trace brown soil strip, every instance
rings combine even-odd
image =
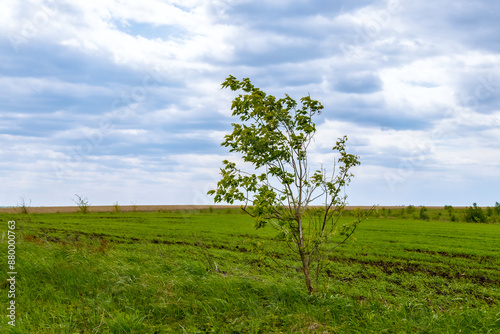
[[[119,206],[119,207],[121,212],[131,212],[135,211],[142,212],[170,211],[208,210],[209,208],[218,209],[236,209],[240,208],[240,205],[138,205],[136,206],[130,205]],[[75,206],[61,206],[59,207],[27,207],[28,213],[71,213],[80,212],[79,208]],[[114,212],[116,207],[109,205],[111,206],[89,206],[89,212]],[[0,208],[0,213],[21,213],[21,208],[17,207],[11,207],[7,208]],[[371,209],[371,206],[347,206],[345,210],[352,210],[356,209],[367,210]],[[397,209],[406,208],[403,206],[381,206],[378,208],[384,208],[393,210]],[[428,206],[427,209],[444,209],[440,206]],[[462,209],[462,207],[454,207],[457,209]]]
[[[130,205],[124,206],[119,206],[121,212],[131,212],[135,211],[142,212],[169,211],[179,211],[202,210],[207,210],[211,207],[214,209],[236,209],[241,206],[235,205],[140,205],[134,206]],[[61,207],[27,207],[28,213],[73,213],[80,212],[79,208],[75,206],[63,206]],[[89,206],[89,212],[115,212],[115,207],[113,206]],[[0,213],[21,213],[21,208],[0,208]]]

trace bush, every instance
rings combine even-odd
[[[486,216],[488,217],[492,217],[494,215],[494,211],[493,208],[489,207],[487,207],[486,210]]]
[[[487,221],[487,218],[482,208],[478,207],[476,203],[473,203],[473,207],[467,207],[465,211],[465,220],[466,222],[470,222],[483,223]]]
[[[430,215],[429,217],[428,209],[426,207],[422,207],[420,210],[420,219],[423,220],[430,220]]]

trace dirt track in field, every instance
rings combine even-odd
[[[239,205],[140,205],[134,206],[130,205],[124,206],[119,206],[121,212],[130,212],[134,211],[143,212],[168,211],[202,210],[206,210],[211,207],[214,209],[236,209],[240,207]],[[61,207],[27,207],[28,213],[70,213],[79,212],[79,208],[75,206],[63,206]],[[89,206],[89,212],[115,212],[115,207],[113,206]],[[9,208],[0,208],[0,213],[21,213],[21,208],[17,207],[13,207]],[[370,206],[349,206],[345,209],[350,210],[358,208],[366,210],[370,209]],[[406,208],[403,206],[379,206],[379,208],[394,209]],[[439,208],[442,209],[442,206],[430,206],[429,209]],[[420,208],[418,205],[416,208]]]

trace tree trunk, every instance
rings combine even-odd
[[[306,255],[302,250],[300,253],[300,254],[302,262],[305,281],[306,286],[309,293],[309,294],[313,294],[314,290],[311,280],[310,276],[310,272],[309,265]]]
[[[298,248],[301,259],[304,276],[307,289],[309,293],[309,294],[313,294],[314,290],[310,277],[309,260],[304,250],[303,228],[302,223],[301,216],[299,213],[296,218],[298,225],[299,236],[298,237]],[[298,212],[300,212],[300,205],[299,207]]]

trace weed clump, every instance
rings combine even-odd
[[[31,199],[28,204],[26,200],[24,197],[21,197],[21,201],[19,205],[18,204],[19,209],[22,214],[28,214],[28,207],[29,207],[31,203]]]
[[[75,204],[78,206],[80,212],[84,214],[87,214],[89,211],[90,205],[88,199],[85,197],[84,199],[83,197],[76,194],[75,193],[76,199],[74,200]]]

